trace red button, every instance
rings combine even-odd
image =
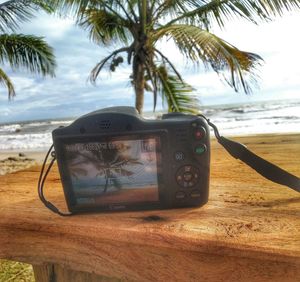
[[[203,138],[204,136],[205,135],[203,130],[195,130],[194,132],[194,136],[196,140],[199,140]]]

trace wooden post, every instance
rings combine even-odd
[[[117,282],[121,280],[116,278],[111,278],[90,273],[68,269],[56,264],[47,264],[43,265],[33,265],[34,274],[36,282]]]

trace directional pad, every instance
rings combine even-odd
[[[177,182],[181,187],[188,188],[195,186],[198,183],[199,179],[199,169],[194,166],[190,165],[186,165],[179,168],[176,174],[176,180]]]

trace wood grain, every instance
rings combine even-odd
[[[44,264],[53,264],[66,272],[71,269],[124,281],[296,281],[300,281],[300,195],[294,191],[264,179],[254,171],[228,155],[214,140],[212,144],[211,183],[209,203],[201,208],[191,208],[172,210],[88,214],[65,218],[60,217],[47,210],[39,200],[36,189],[40,167],[35,167],[0,177],[0,257],[34,264],[36,269]],[[245,144],[256,153],[295,174],[300,176],[300,134],[291,134],[287,135],[263,135],[234,138]],[[62,209],[66,209],[58,172],[55,168],[50,174],[46,187],[47,197]]]

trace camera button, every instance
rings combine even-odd
[[[193,198],[197,198],[201,196],[201,194],[200,190],[193,190],[190,194],[191,197]]]
[[[201,123],[198,121],[194,121],[191,123],[191,127],[196,128],[201,128]]]
[[[198,155],[202,155],[205,151],[206,153],[206,146],[204,144],[200,144],[195,147],[194,152]]]
[[[175,177],[178,185],[185,188],[189,188],[194,186],[198,183],[199,179],[199,171],[197,167],[189,165],[185,165],[185,166],[180,167],[177,172]]]
[[[199,140],[203,139],[205,137],[206,133],[205,129],[202,127],[195,129],[193,133],[194,139]]]
[[[181,182],[182,180],[182,176],[180,175],[179,174],[176,178],[178,182]]]
[[[193,178],[193,174],[190,172],[185,172],[183,175],[184,180],[188,182],[192,180]]]
[[[191,172],[192,168],[193,167],[189,165],[185,165],[184,167],[184,171],[187,172]]]
[[[177,200],[178,199],[184,199],[186,197],[186,193],[182,191],[178,191],[175,196]]]
[[[185,157],[184,153],[180,151],[176,151],[178,152],[175,152],[174,157],[176,161],[183,161]]]

